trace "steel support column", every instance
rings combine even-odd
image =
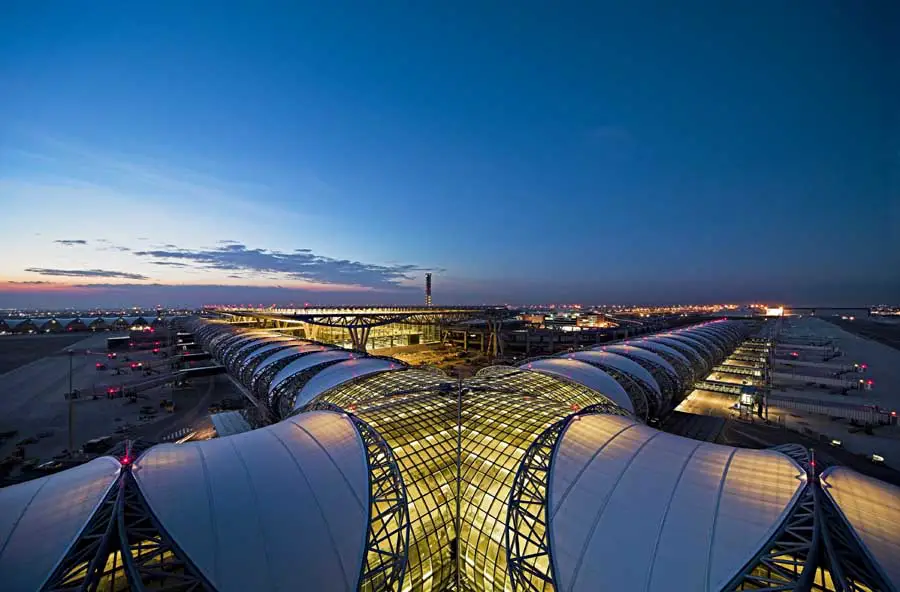
[[[350,326],[348,329],[350,336],[353,349],[365,352],[368,339],[370,333],[371,327],[367,326]]]

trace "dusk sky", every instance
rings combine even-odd
[[[761,300],[813,304],[867,304],[900,299],[900,2],[515,3],[473,2],[372,3],[222,2],[44,2],[5,0],[0,6],[0,307],[236,303],[419,303],[424,271],[434,272],[435,303],[653,303]]]

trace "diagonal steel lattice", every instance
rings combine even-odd
[[[538,436],[527,450],[516,473],[510,496],[504,538],[507,551],[507,564],[514,589],[532,592],[550,592],[555,590],[549,535],[549,511],[548,496],[551,465],[559,442],[567,427],[581,416],[597,413],[623,415],[628,415],[613,405],[600,403],[586,407],[554,423]]]
[[[816,560],[819,536],[817,530],[814,484],[807,484],[795,506],[783,525],[764,548],[723,590],[757,590],[773,592],[778,591],[809,590]]]
[[[131,471],[134,459],[148,444],[140,441],[126,441],[122,446],[120,473],[71,548],[42,587],[44,591],[144,590],[149,589],[176,592],[213,591],[213,587],[161,527],[143,497]]]
[[[866,592],[874,590],[894,590],[890,583],[870,560],[866,551],[862,549],[858,540],[841,514],[821,487],[816,488],[816,500],[819,524],[825,555],[821,561],[829,570],[836,589],[845,592]]]
[[[406,490],[398,464],[390,447],[378,432],[361,419],[334,404],[322,401],[309,406],[305,410],[325,410],[345,414],[354,425],[364,444],[369,472],[369,488],[370,500],[365,559],[360,572],[358,588],[361,592],[399,592],[402,588],[408,554],[410,524]]]
[[[406,491],[398,465],[389,446],[381,436],[367,424],[353,415],[349,415],[357,429],[365,445],[370,474],[370,503],[365,562],[362,567],[358,589],[363,592],[376,591],[400,591],[402,587],[408,551],[410,525]]]

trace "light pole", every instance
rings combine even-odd
[[[73,382],[73,365],[74,351],[70,349],[67,351],[69,358],[68,394],[68,450],[70,455],[72,455],[74,451],[73,424],[74,403]]]
[[[461,503],[460,499],[461,493],[461,457],[462,399],[463,390],[462,387],[461,375],[458,370],[457,383],[457,440],[456,463],[456,486],[455,505],[456,523],[455,527],[456,533],[456,564],[455,568],[456,576],[456,591],[461,590],[460,558],[461,515]]]

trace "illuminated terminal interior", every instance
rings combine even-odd
[[[400,323],[394,323],[371,328],[365,349],[370,350],[434,343],[439,342],[441,338],[439,326],[433,324],[423,325]],[[348,348],[352,347],[352,340],[349,332],[346,328],[321,326],[322,327],[309,327],[305,330],[308,337],[325,342]]]
[[[468,380],[317,341],[195,317],[183,325],[267,412],[268,426],[203,442],[126,447],[119,454],[0,491],[0,580],[8,590],[102,589],[255,590],[282,589],[335,590],[749,590],[753,589],[896,590],[900,579],[900,489],[839,466],[820,473],[802,446],[749,450],[691,440],[651,428],[741,343],[753,327],[750,322],[717,320],[631,340],[525,361],[516,366],[489,366]]]

